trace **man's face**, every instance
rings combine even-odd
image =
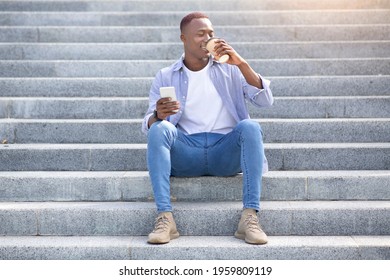
[[[186,58],[193,58],[199,60],[208,60],[209,56],[210,56],[209,52],[205,48],[205,42],[210,38],[214,36],[214,30],[211,23],[209,19],[205,18],[201,18],[199,19],[193,19],[184,29],[181,36],[181,40],[183,41]]]

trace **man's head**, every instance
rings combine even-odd
[[[214,30],[208,16],[202,13],[198,12],[194,12],[189,14],[183,18],[180,24],[181,35],[180,37],[184,45],[185,59],[186,63],[191,62],[204,61],[202,62],[208,61],[210,54],[204,49],[205,43],[208,39],[214,36]]]

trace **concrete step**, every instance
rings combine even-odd
[[[3,78],[0,78],[0,90],[2,93],[2,97],[24,97],[28,96],[33,97],[147,97],[153,80],[152,77],[135,78],[131,77],[125,78]],[[372,77],[373,89],[381,87],[382,82],[375,82],[376,77]],[[383,88],[381,91],[390,92]]]
[[[252,117],[269,118],[277,117],[278,118],[357,118],[388,117],[390,113],[390,96],[360,97],[348,97],[343,96],[337,97],[277,97],[273,106],[269,108],[264,108],[260,110],[258,108],[250,107],[250,113]]]
[[[22,61],[18,60],[0,60],[0,73],[1,77],[154,77],[159,70],[172,64],[175,60],[76,60],[26,60]],[[362,58],[328,59],[247,59],[253,69],[267,76],[334,75],[390,75],[390,57],[385,58]]]
[[[40,171],[36,172],[0,172],[0,202],[26,202],[63,201],[124,201],[143,202],[152,201],[153,195],[148,172],[108,172],[104,171],[100,172],[89,171],[85,172],[47,172]],[[359,200],[363,201],[370,200],[390,200],[390,170],[360,170],[358,171],[270,171],[263,176],[262,195],[261,201],[330,200]],[[199,202],[204,201],[242,201],[242,174],[232,177],[218,177],[208,176],[189,178],[171,178],[171,199],[176,202],[195,201]]]
[[[141,98],[137,97],[106,97],[82,98],[76,97],[72,98],[28,97],[20,97],[16,98],[8,97],[0,98],[0,117],[4,118],[27,119],[49,119],[53,118],[58,119],[132,119],[130,118],[142,119],[148,108],[148,99],[145,97]],[[324,97],[275,97],[273,106],[269,108],[257,108],[252,105],[249,106],[249,111],[252,118],[390,118],[390,96],[343,96],[339,97],[331,96]]]
[[[124,43],[133,42],[180,42],[179,37],[178,22],[175,26],[133,26],[129,27],[125,26],[118,27],[112,26],[54,26],[50,27],[46,26],[0,26],[0,42],[91,42],[95,43],[102,42],[109,43],[120,42]],[[351,25],[294,25],[272,26],[252,25],[254,26],[214,26],[218,36],[224,37],[227,41],[236,42],[257,42],[262,41],[266,42],[279,41],[315,41],[386,40],[390,40],[390,24],[355,24]]]
[[[0,145],[0,171],[128,171],[146,171],[146,144],[6,144]],[[276,144],[265,143],[266,154],[269,159],[270,170],[358,170],[362,169],[377,170],[389,169],[390,165],[390,143],[288,143]]]
[[[143,235],[147,235],[152,229],[156,215],[155,204],[150,202],[10,202],[0,202],[0,217],[2,224],[0,235]],[[390,235],[390,201],[264,201],[261,203],[260,220],[265,232],[271,236],[282,235]],[[242,202],[177,202],[173,204],[175,220],[180,234],[184,236],[233,235],[236,229],[242,210]]]
[[[390,2],[382,0],[330,0],[326,2],[312,0],[218,1],[163,1],[157,0],[137,1],[0,1],[0,51],[0,140],[8,140],[9,144],[0,144],[0,259],[166,259],[166,255],[181,259],[390,259],[390,134],[390,67],[388,50],[390,46]],[[152,229],[156,211],[146,166],[145,138],[140,131],[141,118],[146,110],[148,93],[152,78],[161,67],[168,65],[182,54],[178,27],[181,17],[191,10],[204,10],[210,15],[218,35],[227,39],[261,73],[271,78],[276,101],[273,109],[251,114],[265,128],[266,154],[272,171],[264,175],[260,216],[262,224],[271,241],[260,249],[233,238],[242,207],[242,175],[227,177],[172,178],[172,197],[175,209],[174,214],[182,237],[164,246],[149,246],[145,237]]]
[[[146,143],[146,137],[140,130],[142,121],[139,119],[105,119],[101,120],[91,119],[73,120],[67,119],[63,120],[51,119],[6,119],[0,119],[0,142],[6,139],[9,144],[20,143],[102,143]],[[269,143],[308,143],[315,142],[319,143],[328,142],[338,143],[347,142],[390,142],[390,118],[360,119],[255,119],[261,124],[264,134],[264,142]]]
[[[186,1],[174,0],[169,2],[156,0],[154,1],[143,1],[139,0],[125,1],[58,1],[21,1],[0,1],[0,11],[100,11],[104,12],[109,11],[149,11],[152,9],[156,11],[167,11],[204,10],[208,11],[261,10],[318,9],[390,9],[390,4],[386,1],[368,0],[370,1],[358,0],[353,1],[345,0],[329,0],[325,3],[320,1],[297,0],[292,2],[287,0],[265,0],[258,2],[251,0],[230,1],[224,0],[210,1],[206,0]]]
[[[147,97],[153,80],[153,77],[127,78],[3,78],[0,78],[0,91],[3,97],[113,97]],[[390,75],[370,76],[360,75],[358,76],[279,76],[268,77],[271,82],[274,97],[283,96],[376,96],[386,96],[390,95]]]
[[[150,12],[0,12],[0,25],[7,26],[116,26],[178,26],[181,20],[189,11],[178,12],[166,11]],[[310,25],[359,24],[390,24],[390,9],[366,10],[354,10],[326,10],[260,11],[215,11],[207,13],[214,25],[297,25],[306,24]]]
[[[0,251],[3,259],[14,260],[98,260],[140,260],[157,259],[166,260],[168,255],[170,259],[187,260],[208,260],[212,259],[227,260],[305,260],[386,260],[390,259],[390,251],[389,246],[390,236],[380,236],[270,236],[268,244],[259,247],[247,244],[231,236],[183,236],[163,246],[148,245],[146,237],[128,236],[8,236],[0,237]]]
[[[92,44],[88,43],[81,44],[47,43],[0,43],[0,59],[3,60],[137,60],[143,58],[147,59],[166,60],[173,60],[178,58],[183,52],[183,45],[179,43],[96,43]],[[247,59],[299,58],[356,58],[389,57],[390,41],[331,41],[327,42],[262,42],[244,43],[230,42],[237,52]]]

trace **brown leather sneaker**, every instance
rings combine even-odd
[[[237,231],[235,233],[235,237],[244,240],[250,244],[267,244],[268,240],[267,236],[261,228],[257,216],[256,210],[252,209],[245,209],[242,214],[238,227]]]
[[[149,234],[148,239],[148,243],[155,244],[163,244],[167,243],[172,239],[178,238],[179,234],[177,230],[175,220],[174,222],[173,216],[171,212],[163,212],[158,215],[158,216],[155,222],[155,226],[153,231]]]

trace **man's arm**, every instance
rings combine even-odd
[[[247,83],[260,89],[264,89],[263,84],[261,79],[259,76],[244,59],[240,64],[237,65],[244,77],[247,82]]]
[[[263,84],[261,79],[257,73],[252,69],[248,62],[244,59],[227,43],[222,39],[216,41],[215,51],[219,57],[225,54],[229,54],[229,60],[226,62],[229,64],[236,65],[240,70],[247,82],[249,84],[260,89],[263,89]]]

